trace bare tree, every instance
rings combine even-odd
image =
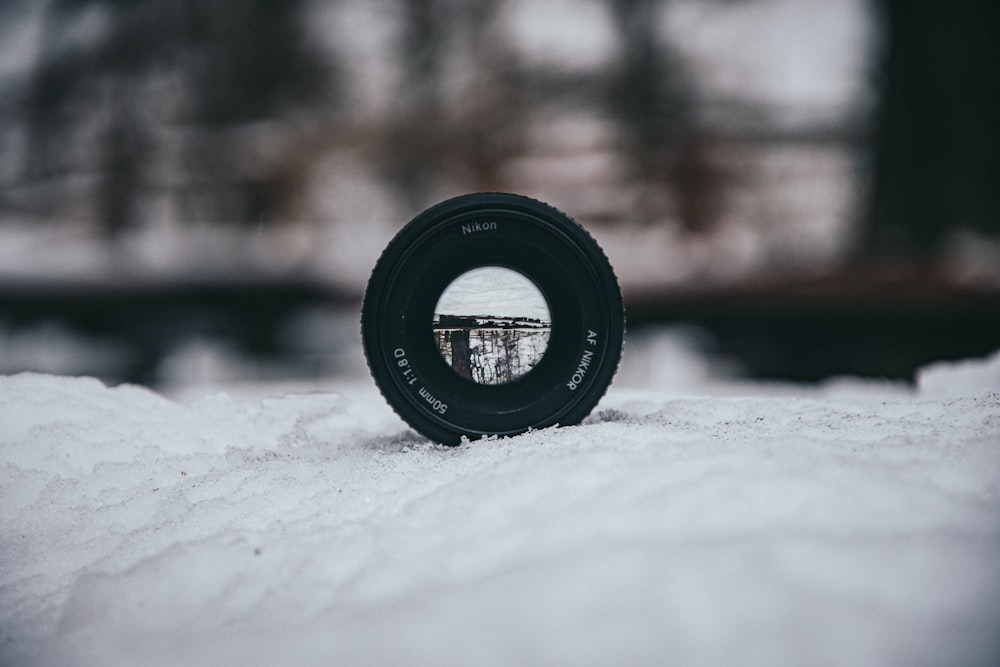
[[[875,157],[874,180],[863,253],[876,256],[895,255],[922,261],[936,256],[948,231],[957,227],[976,227],[993,233],[1000,231],[1000,192],[995,183],[1000,170],[1000,83],[995,64],[1000,60],[1000,47],[995,34],[1000,21],[1000,3],[950,3],[933,0],[881,0],[880,5],[886,43],[879,81],[881,95]]]
[[[707,158],[705,137],[699,121],[693,86],[681,62],[659,38],[657,32],[657,16],[664,6],[664,0],[608,0],[621,47],[621,58],[612,70],[608,105],[623,138],[625,156],[631,168],[630,176],[641,188],[635,214],[639,223],[646,224],[662,220],[666,214],[659,193],[669,192],[674,202],[675,216],[686,229],[697,232],[710,228],[718,215],[722,182],[722,172]]]
[[[331,101],[327,94],[333,87],[332,69],[301,38],[302,0],[219,0],[209,3],[166,0],[54,0],[47,9],[41,62],[31,76],[23,102],[30,143],[23,175],[29,181],[50,181],[67,173],[85,172],[96,176],[96,216],[112,236],[141,218],[138,202],[147,183],[146,172],[162,147],[153,139],[163,124],[203,130],[186,134],[193,138],[180,148],[185,169],[208,197],[223,192],[210,207],[217,218],[267,218],[269,182],[241,180],[238,156],[228,152],[225,141],[207,148],[203,137],[249,123],[281,117],[293,109]],[[102,17],[87,39],[70,39],[83,16]],[[162,92],[162,81],[172,82],[170,92]],[[170,114],[162,110],[165,100],[175,110]]]

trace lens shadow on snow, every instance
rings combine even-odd
[[[407,452],[418,447],[424,448],[437,445],[411,429],[405,429],[396,433],[368,438],[361,443],[361,448],[370,451],[395,454]]]

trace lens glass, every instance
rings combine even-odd
[[[501,267],[485,266],[466,272],[454,280],[441,295],[437,303],[433,319],[433,333],[438,350],[449,366],[459,375],[479,384],[498,385],[512,382],[532,370],[539,363],[547,348],[551,327],[550,311],[543,295],[533,282],[517,271]]]

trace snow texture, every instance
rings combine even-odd
[[[586,424],[445,448],[417,437],[384,405],[369,382],[334,382],[336,392],[284,391],[268,398],[260,386],[192,399],[166,397],[135,386],[106,387],[93,379],[34,374],[0,377],[0,665],[682,664],[687,665],[996,665],[1000,659],[1000,358],[927,368],[915,389],[845,379],[817,388],[707,381],[696,358],[682,368],[684,382],[627,386],[636,369],[655,369],[655,355],[634,364]],[[668,357],[673,343],[637,342]]]

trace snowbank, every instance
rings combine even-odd
[[[927,370],[922,390],[829,388],[791,393],[747,386],[700,397],[647,389],[615,388],[587,424],[449,449],[422,441],[392,414],[368,383],[342,384],[336,393],[290,393],[270,398],[215,396],[180,403],[134,386],[108,388],[90,379],[28,374],[0,378],[0,665],[547,664],[993,665],[1000,656],[1000,395],[996,356],[988,362]]]

